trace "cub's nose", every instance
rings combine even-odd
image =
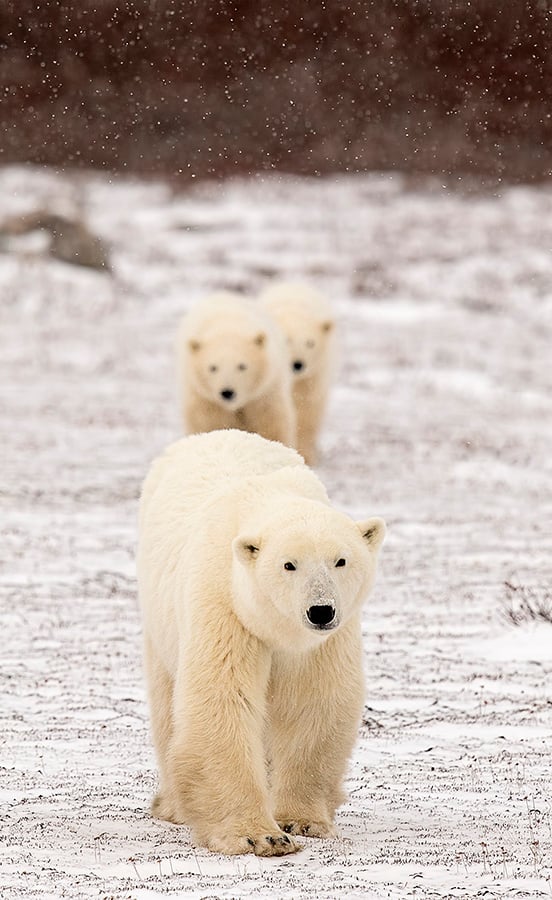
[[[334,607],[330,605],[321,605],[319,604],[310,606],[307,610],[306,613],[307,618],[313,627],[324,630],[333,627],[334,621],[336,616],[336,612]]]
[[[297,372],[301,371],[304,367],[304,362],[301,360],[295,360],[292,365],[293,370]]]
[[[225,389],[220,392],[220,396],[226,401],[231,401],[235,396],[235,391],[232,389],[227,388],[229,389]]]

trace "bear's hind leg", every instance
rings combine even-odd
[[[144,657],[148,689],[152,738],[157,758],[160,776],[160,784],[159,789],[152,802],[152,814],[158,818],[173,821],[174,816],[167,762],[168,750],[172,734],[172,719],[173,681],[156,655],[147,638]]]

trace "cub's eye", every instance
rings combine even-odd
[[[218,371],[218,366],[213,364],[209,366],[209,371],[213,373],[217,371]]]
[[[237,365],[238,370],[243,371],[247,369],[247,365],[245,363],[241,363]]]
[[[288,571],[294,571],[296,570],[296,566],[291,562],[286,562],[284,565],[284,569]]]
[[[346,560],[343,558],[339,558],[341,559],[338,559],[335,565],[335,567],[342,567],[346,565]]]
[[[309,348],[314,348],[315,344],[314,340],[310,339],[306,341],[306,346]]]

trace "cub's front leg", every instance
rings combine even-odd
[[[175,684],[173,715],[173,731],[168,752],[168,766],[173,789],[176,820],[191,825],[196,839],[211,850],[226,854],[254,853],[261,856],[283,855],[300,849],[299,845],[279,827],[272,814],[268,791],[263,734],[266,690],[270,665],[269,653],[260,642],[243,628],[233,613],[228,611],[228,620],[218,621],[214,615],[195,618],[186,652],[182,657]]]
[[[298,452],[302,454],[309,467],[317,464],[317,439],[324,410],[324,399],[314,378],[306,378],[295,383],[293,394],[294,402],[297,412],[297,441],[296,445]]]
[[[290,447],[296,447],[296,420],[295,411],[291,397],[283,387],[273,393],[269,398],[265,397],[250,402],[244,410],[244,416],[245,426],[248,431],[255,432],[269,440],[278,441]]]
[[[238,427],[236,413],[222,408],[217,404],[194,393],[190,388],[190,393],[185,397],[182,410],[183,422],[185,432],[191,434]]]

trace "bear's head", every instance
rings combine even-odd
[[[316,373],[327,357],[328,351],[328,345],[333,336],[334,324],[331,318],[317,319],[297,314],[284,330],[286,334],[292,374],[294,379],[303,379]]]
[[[209,335],[203,339],[188,339],[188,349],[191,373],[196,388],[203,397],[231,411],[236,411],[261,392],[267,369],[265,347],[267,339],[266,333],[262,331],[249,335],[243,335],[232,332],[224,332]]]
[[[270,646],[292,652],[300,652],[316,645],[333,634],[359,611],[374,582],[378,552],[385,535],[385,524],[379,517],[357,522],[318,501],[285,499],[285,512],[277,512],[236,537],[233,542],[233,582],[235,611],[245,627]]]

